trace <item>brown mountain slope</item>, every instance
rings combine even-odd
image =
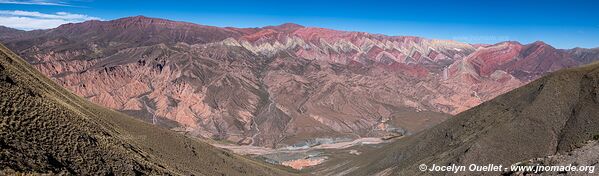
[[[57,173],[79,175],[220,175],[289,175],[289,173],[271,166],[220,150],[200,141],[148,124],[119,113],[92,104],[62,88],[52,81],[46,78],[23,60],[0,44],[0,118],[0,166],[2,175],[16,172],[31,173]]]
[[[244,144],[272,147],[282,147],[301,143],[317,138],[349,140],[361,137],[377,137],[391,135],[412,134],[442,121],[450,114],[456,114],[522,85],[552,71],[599,59],[593,50],[569,53],[540,42],[524,45],[514,42],[506,42],[494,45],[472,45],[465,43],[408,36],[389,36],[359,32],[344,31],[288,24],[258,28],[221,28],[140,16],[105,21],[92,21],[63,25],[54,29],[0,33],[0,38],[7,46],[20,54],[37,69],[64,87],[93,102],[138,117],[152,123],[170,128],[179,127],[195,135]]]
[[[597,60],[598,57],[599,59],[599,47],[595,48],[591,48],[589,49],[583,48],[573,48],[575,49],[566,50],[572,57],[573,58],[579,62],[584,63],[590,63]]]
[[[599,133],[599,63],[595,63],[583,67],[563,70],[549,75],[462,113],[430,129],[398,141],[375,152],[366,154],[367,158],[362,158],[349,161],[332,162],[321,170],[321,174],[326,173],[345,173],[349,175],[370,175],[375,172],[384,175],[395,173],[402,175],[443,175],[448,174],[443,172],[422,172],[417,169],[419,164],[438,165],[501,164],[505,166],[521,161],[567,152],[579,147]],[[485,173],[493,176],[501,173]]]
[[[198,25],[144,17],[133,17],[109,21],[94,21],[65,25],[28,36],[6,39],[7,45],[20,53],[36,68],[73,92],[94,102],[139,117],[150,122],[168,127],[180,126],[193,134],[245,144],[273,147],[295,144],[318,137],[348,139],[370,136],[383,136],[389,134],[413,133],[443,120],[447,115],[433,109],[452,109],[449,105],[436,105],[435,98],[436,87],[447,87],[438,83],[429,83],[435,77],[421,66],[404,63],[395,63],[366,65],[352,61],[353,65],[344,63],[358,58],[375,45],[367,60],[387,58],[385,51],[394,52],[429,51],[429,46],[439,45],[443,48],[441,41],[426,40],[414,37],[389,37],[364,33],[335,31],[317,28],[307,28],[290,24],[256,29],[209,28]],[[221,41],[201,40],[190,40],[167,36],[184,36],[187,28],[193,29],[195,37],[204,38],[216,30],[228,38]],[[466,44],[456,44],[466,52],[471,48]],[[459,92],[458,88],[445,88],[444,92]],[[312,57],[304,58],[303,54],[318,56],[317,61]],[[132,27],[139,31],[135,33],[128,32]],[[168,29],[161,24],[173,24]],[[418,88],[404,87],[416,84]],[[317,38],[328,38],[326,42]]]

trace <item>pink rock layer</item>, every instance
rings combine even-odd
[[[190,134],[235,142],[241,144],[273,147],[298,143],[312,138],[351,138],[384,136],[415,133],[442,121],[450,114],[456,114],[556,70],[588,63],[598,59],[599,51],[590,49],[559,50],[541,42],[524,45],[514,42],[504,42],[493,45],[472,45],[453,41],[427,39],[408,36],[390,36],[308,27],[292,24],[259,28],[221,28],[138,16],[108,21],[92,21],[63,25],[54,29],[35,31],[6,30],[0,34],[0,40],[23,56],[39,70],[73,92],[94,102],[141,118],[153,123],[167,127],[180,127]]]

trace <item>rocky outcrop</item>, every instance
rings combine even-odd
[[[146,123],[123,114],[93,104],[71,93],[43,75],[5,47],[0,45],[0,171],[0,175],[294,175],[273,165],[262,163],[218,149],[196,139]]]
[[[310,138],[323,137],[355,138],[360,137],[412,134],[444,120],[447,114],[456,114],[555,70],[579,64],[574,55],[541,43],[526,45],[511,42],[492,45],[472,45],[453,41],[425,39],[420,37],[378,35],[361,32],[350,32],[288,24],[258,28],[221,28],[138,16],[108,21],[93,21],[63,25],[54,29],[31,32],[24,32],[30,35],[10,35],[2,33],[2,41],[22,55],[39,70],[70,90],[96,103],[136,116],[153,123],[167,127],[178,127],[195,135],[247,144],[273,147],[297,143]]]
[[[540,158],[557,154],[564,155],[586,145],[587,141],[599,138],[599,95],[599,63],[593,63],[582,67],[562,70],[553,73],[461,113],[434,127],[417,134],[400,139],[392,144],[362,155],[371,157],[362,157],[347,161],[329,161],[330,165],[325,164],[317,174],[324,175],[350,170],[346,175],[371,175],[377,173],[384,175],[450,175],[455,173],[449,172],[436,172],[420,171],[419,165],[424,164],[429,167],[433,165],[442,166],[450,166],[454,164],[460,166],[467,166],[474,164],[481,166],[490,164],[506,166],[533,158]],[[455,175],[492,175],[501,174],[501,170],[497,172],[460,172]],[[592,165],[596,165],[596,162],[583,162]],[[555,162],[555,164],[568,163],[566,162]],[[580,161],[587,160],[580,157]]]
[[[514,163],[515,166],[523,166],[521,170],[508,171],[501,174],[503,175],[510,175],[514,176],[529,175],[563,175],[561,176],[575,175],[580,176],[597,174],[596,168],[599,164],[599,143],[594,139],[593,141],[589,141],[581,147],[569,152],[562,154],[560,153],[540,158],[535,158],[525,161]],[[556,169],[554,167],[562,167]]]

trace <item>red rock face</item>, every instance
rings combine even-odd
[[[460,66],[469,67],[461,71],[471,70],[474,77],[491,77],[495,72],[500,70],[507,72],[521,80],[529,80],[538,78],[538,76],[564,68],[572,67],[581,64],[573,59],[571,54],[554,48],[542,42],[537,42],[527,45],[523,45],[516,42],[505,42],[493,45],[481,47],[476,51],[465,58],[463,62],[452,64],[453,70]],[[457,74],[454,70],[453,75]]]
[[[416,132],[440,122],[449,114],[456,114],[505,92],[520,86],[549,72],[597,60],[595,50],[558,50],[540,42],[527,45],[509,42],[492,45],[473,45],[451,41],[425,39],[416,37],[396,37],[309,27],[290,24],[260,28],[221,28],[142,17],[131,17],[110,21],[93,21],[64,25],[54,29],[33,32],[2,30],[0,40],[22,55],[39,70],[75,93],[94,102],[141,118],[155,124],[171,128],[178,127],[194,135],[227,140],[243,144],[273,147],[292,144],[316,137],[332,137],[351,138]]]
[[[429,52],[428,57],[429,58],[433,60],[435,60],[437,57],[439,53],[433,50]]]
[[[572,58],[572,56],[567,53],[558,50],[549,45],[542,42],[535,42],[524,47],[523,51],[520,55],[521,59],[511,63],[505,65],[505,69],[509,72],[513,74],[522,79],[527,79],[526,77],[534,78],[535,75],[544,74],[548,72],[552,72],[563,68],[572,67],[580,64]],[[524,72],[523,74],[518,72]]]
[[[520,53],[522,49],[522,45],[515,43],[510,42],[506,42],[500,44],[481,48],[472,54],[465,58],[465,61],[470,63],[472,67],[476,70],[479,75],[484,76],[489,76],[496,70],[501,66],[513,60],[518,58]]]

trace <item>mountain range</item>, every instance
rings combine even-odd
[[[139,16],[106,21],[87,21],[82,23],[66,24],[53,29],[28,31],[0,27],[0,41],[20,55],[42,73],[70,91],[93,102],[131,115],[160,126],[185,132],[191,135],[234,142],[238,144],[274,147],[288,146],[320,138],[339,140],[369,137],[396,136],[414,134],[442,122],[450,116],[460,113],[557,70],[588,64],[599,59],[599,48],[557,49],[540,41],[528,44],[509,41],[493,44],[473,44],[408,36],[390,36],[303,26],[292,23],[256,28],[215,27]]]
[[[197,139],[155,126],[118,112],[101,107],[73,94],[43,75],[14,53],[0,44],[0,175],[249,175],[294,175],[280,167],[264,163],[221,150]]]
[[[596,173],[568,171],[561,172],[515,173],[508,170],[503,172],[462,172],[458,173],[446,172],[422,172],[418,166],[422,164],[443,166],[476,164],[480,166],[492,164],[505,166],[533,163],[543,166],[597,166],[599,157],[595,155],[597,148],[596,142],[599,138],[599,62],[580,67],[561,70],[539,79],[454,116],[436,126],[417,134],[403,138],[378,150],[362,154],[369,157],[357,157],[352,160],[330,161],[316,170],[317,175],[474,175],[591,175]]]

